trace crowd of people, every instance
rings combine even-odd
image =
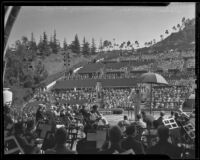
[[[148,88],[142,88],[141,93],[141,102],[147,109],[149,104],[153,110],[160,110],[160,117],[157,118],[143,111],[136,116],[134,121],[130,121],[126,115],[115,125],[110,125],[107,120],[99,111],[97,104],[98,99],[101,99],[101,110],[110,110],[118,108],[126,109],[137,106],[134,99],[130,97],[131,93],[135,92],[138,87],[132,88],[102,88],[100,98],[95,89],[73,89],[58,91],[45,91],[38,88],[30,102],[42,102],[32,107],[25,106],[19,111],[12,105],[4,105],[4,139],[14,135],[24,154],[95,154],[93,153],[102,154],[163,154],[173,158],[194,158],[194,139],[187,135],[183,126],[189,123],[191,117],[196,116],[190,113],[190,117],[182,113],[181,108],[184,102],[194,91],[195,73],[184,70],[180,72],[162,72],[161,75],[166,78],[171,86],[160,87],[156,86],[152,88],[152,96]],[[183,57],[194,57],[194,51],[181,52],[175,51],[170,51],[158,57],[155,55],[142,55],[142,60],[140,54],[132,56],[133,62],[125,62],[128,64],[134,63],[133,71],[142,70],[151,68],[154,61],[159,59],[161,68],[170,68],[170,65],[178,69],[183,63]],[[71,79],[96,79],[103,78],[108,79],[127,78],[127,74],[125,73],[94,74],[90,77],[88,74],[82,75],[77,74],[66,76],[66,80]],[[88,139],[89,133],[97,130],[106,131],[106,137],[102,146],[98,148],[91,143]],[[175,133],[164,124],[163,119],[173,118],[180,130]],[[47,133],[42,137],[42,130],[46,127],[40,128],[40,124],[50,127]],[[10,144],[4,140],[4,153],[8,152]],[[128,78],[137,78],[141,73],[128,74]],[[163,111],[171,111],[171,114],[168,118]],[[188,66],[193,66],[194,61],[189,59]],[[167,64],[166,59],[172,59]],[[190,144],[190,146],[186,148],[186,144]],[[70,104],[72,101],[78,103]]]
[[[152,100],[151,98],[152,103],[151,104],[153,109],[176,109],[180,108],[185,100],[193,93],[194,93],[194,88],[191,87],[193,86],[182,86],[162,87],[158,87],[154,86],[152,92]],[[41,93],[36,93],[33,97],[35,101],[52,102],[63,103],[63,102],[67,103],[71,101],[77,101],[77,102],[81,101],[90,103],[92,102],[96,102],[97,98],[97,95],[95,89],[91,89],[87,88],[89,89],[74,89],[63,91],[58,92],[58,91],[45,92]],[[130,88],[123,88],[119,89],[111,88],[105,88],[103,89],[102,90],[102,97],[104,104],[104,109],[112,109],[118,107],[125,109],[130,106],[135,104],[134,103],[134,102],[131,103],[129,99],[130,94],[132,89]],[[150,91],[147,92],[148,88],[141,89],[142,101],[143,102],[149,103],[150,99]],[[135,87],[134,90],[138,87]]]
[[[156,119],[152,116],[143,111],[137,117],[134,121],[129,121],[127,116],[124,116],[124,119],[119,121],[116,125],[110,126],[106,119],[99,113],[97,105],[94,105],[89,108],[84,105],[74,108],[70,107],[70,105],[56,106],[51,106],[40,104],[34,116],[20,119],[15,123],[9,113],[11,108],[5,105],[4,116],[4,137],[15,136],[21,148],[25,154],[99,154],[153,154],[160,154],[169,156],[171,158],[182,158],[186,157],[186,148],[180,139],[185,137],[173,137],[173,136],[169,128],[164,125],[163,120],[166,119],[164,112],[160,112],[160,117]],[[95,132],[91,130],[97,130],[101,125],[106,133],[106,137],[104,143],[100,148],[96,148],[91,142],[88,137],[90,132]],[[41,123],[51,126],[49,131],[51,135],[41,138],[41,133],[37,126]],[[185,123],[189,120],[182,120],[181,113],[175,112],[171,112],[171,116],[167,118],[174,118],[177,124]],[[193,151],[194,145],[192,141],[189,151],[190,158],[195,156],[194,155]],[[77,130],[75,139],[70,138],[72,128]],[[9,145],[4,140],[4,152],[8,151]],[[179,133],[183,134],[186,132],[182,131]]]
[[[181,107],[184,102],[189,96],[193,92],[191,92],[190,88],[186,87],[168,87],[170,88],[164,87],[166,88],[154,88],[153,91],[152,102],[154,103],[152,107],[156,109],[158,108],[165,109],[177,109]]]

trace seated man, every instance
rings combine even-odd
[[[71,150],[66,142],[68,137],[68,135],[67,131],[64,127],[60,127],[62,128],[57,129],[55,136],[55,147],[51,149],[47,149],[45,152],[45,154],[76,154],[76,152]]]
[[[128,126],[126,130],[126,133],[128,137],[126,139],[122,140],[121,145],[123,149],[127,150],[132,149],[135,153],[136,154],[144,154],[144,149],[141,143],[138,141],[134,139],[135,135],[136,129],[134,125],[130,125],[132,126]]]
[[[103,125],[107,125],[108,123],[106,119],[104,119],[106,118],[102,116],[97,109],[99,107],[96,105],[94,105],[91,112],[89,113],[91,113],[90,120],[90,124],[93,126],[98,126],[100,121],[101,122],[103,123]]]
[[[119,121],[117,125],[118,125],[123,133],[125,132],[126,128],[126,127],[130,125],[130,122],[128,121],[128,117],[125,115],[123,119],[124,120]]]
[[[130,124],[129,120],[128,122],[128,118],[125,114],[123,122],[125,126],[129,126]]]
[[[148,115],[143,111],[140,113],[142,114],[143,122],[145,122],[147,126],[147,128],[151,128],[153,126],[153,122],[155,119],[152,115]]]
[[[153,123],[153,127],[148,129],[145,129],[142,134],[141,139],[145,147],[148,147],[150,144],[151,146],[156,144],[158,141],[157,132],[158,124],[156,120],[154,120]]]
[[[147,154],[160,154],[167,155],[171,158],[177,159],[181,158],[182,149],[179,147],[172,144],[168,142],[169,134],[169,128],[168,128],[164,126],[160,126],[158,129],[158,133],[159,139],[158,143],[154,146],[150,147],[147,151]]]
[[[107,145],[103,145],[103,149],[102,147],[103,150],[98,153],[103,154],[112,154],[116,152],[119,153],[125,152],[127,150],[124,150],[121,146],[122,133],[119,127],[118,126],[114,126],[110,128],[109,133],[109,138],[108,142],[105,142],[109,144]]]
[[[157,124],[158,126],[163,125],[164,115],[165,115],[164,112],[161,111],[160,113],[160,117],[156,120],[157,122]]]
[[[146,123],[142,121],[142,119],[140,118],[142,118],[140,114],[139,115],[138,113],[137,118],[136,124],[140,126],[142,128],[146,128]]]

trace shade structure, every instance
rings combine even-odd
[[[141,83],[146,83],[159,84],[163,84],[168,85],[168,83],[165,79],[165,78],[161,76],[161,75],[156,73],[148,72],[149,73],[145,73],[140,76],[139,81]]]
[[[168,83],[165,79],[165,78],[161,76],[162,75],[156,73],[148,72],[149,73],[145,73],[141,75],[138,81],[140,82],[138,83],[150,83],[151,85],[151,90],[150,99],[151,97],[150,104],[150,115],[152,111],[151,103],[152,101],[152,84],[161,84],[168,85]]]

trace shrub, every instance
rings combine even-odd
[[[115,109],[114,108],[112,112],[114,113],[112,114],[122,114],[124,110],[120,108],[116,108]]]

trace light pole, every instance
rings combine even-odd
[[[64,60],[65,74],[65,78],[67,76],[67,72],[70,66],[70,50],[67,50],[64,55]]]

